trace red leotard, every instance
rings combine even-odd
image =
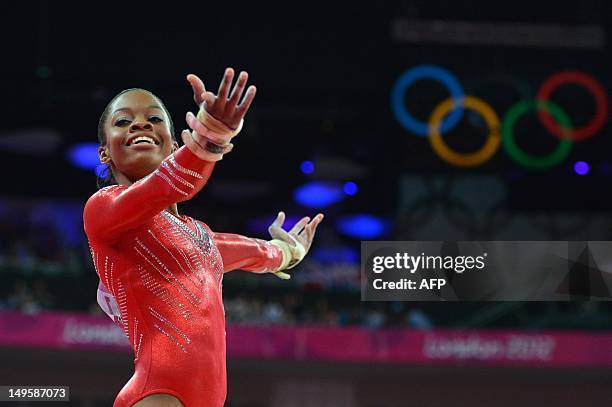
[[[130,186],[117,185],[101,189],[88,200],[84,212],[84,224],[97,274],[101,279],[97,298],[101,306],[124,330],[134,351],[135,373],[118,395],[114,407],[128,407],[150,394],[163,393],[174,395],[187,407],[215,407],[223,405],[226,395],[226,367],[225,322],[221,291],[223,272],[239,268],[257,272],[265,272],[278,267],[283,259],[279,249],[265,241],[232,234],[215,233],[205,224],[187,216],[177,218],[165,210],[173,203],[190,199],[205,185],[215,164],[202,161],[184,146],[164,161],[158,170]]]

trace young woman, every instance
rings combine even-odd
[[[84,208],[84,224],[97,274],[100,278],[98,301],[107,314],[123,328],[134,350],[135,373],[116,398],[114,407],[159,406],[213,407],[222,406],[226,396],[225,320],[221,292],[223,273],[237,268],[258,273],[274,273],[281,278],[290,278],[283,270],[294,267],[307,253],[323,214],[311,219],[304,217],[288,232],[282,229],[285,215],[281,212],[269,229],[273,240],[267,241],[231,234],[213,232],[205,223],[178,213],[177,203],[191,199],[206,184],[216,162],[232,149],[231,140],[238,132],[255,94],[255,87],[249,87],[241,102],[248,76],[245,72],[241,72],[230,94],[234,71],[228,67],[221,82],[217,95],[206,91],[201,80],[195,74],[187,77],[194,91],[194,99],[201,109],[196,118],[190,111],[185,118],[191,130],[184,130],[181,135],[185,145],[180,148],[174,136],[172,120],[160,99],[144,89],[130,89],[120,93],[110,101],[99,121],[100,160],[109,166],[107,177],[98,180],[99,191],[90,197]]]

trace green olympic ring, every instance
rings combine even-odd
[[[502,122],[502,144],[509,156],[517,163],[527,168],[541,170],[550,168],[558,164],[567,158],[571,151],[572,147],[572,141],[568,138],[564,138],[559,141],[557,147],[549,154],[542,156],[535,156],[527,153],[520,149],[513,138],[513,129],[518,119],[531,110],[542,110],[550,114],[557,122],[563,130],[569,133],[572,128],[572,123],[568,115],[557,105],[549,101],[521,101],[511,107],[506,114]]]

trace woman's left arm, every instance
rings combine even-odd
[[[257,273],[275,273],[279,278],[288,279],[289,275],[281,271],[293,267],[307,254],[313,240],[317,226],[323,220],[323,215],[319,214],[311,221],[309,217],[304,217],[288,232],[282,229],[285,217],[284,213],[280,212],[277,218],[268,229],[274,240],[270,241],[235,234],[211,232],[224,264],[224,272],[240,269]],[[301,250],[296,250],[299,246]]]
[[[221,255],[225,272],[240,269],[257,273],[266,273],[271,272],[279,268],[282,263],[283,258],[283,254],[281,250],[269,242],[264,240],[244,236],[238,234],[211,232],[216,245]]]

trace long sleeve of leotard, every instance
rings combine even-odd
[[[129,186],[117,185],[103,188],[89,198],[84,209],[84,228],[89,237],[98,241],[114,241],[125,232],[139,226],[170,205],[174,203],[191,199],[206,184],[213,170],[214,162],[203,161],[190,151],[187,147],[183,146],[163,161],[159,168],[149,175]]]
[[[221,255],[224,267],[224,272],[240,269],[253,272],[260,273],[269,272],[278,269],[282,263],[283,255],[282,251],[277,247],[264,240],[228,233],[220,233],[212,232],[212,236]]]

